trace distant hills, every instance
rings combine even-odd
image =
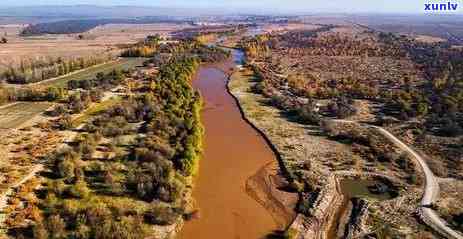
[[[110,24],[141,24],[164,23],[182,23],[189,22],[188,20],[176,19],[171,17],[163,16],[159,16],[157,17],[126,18],[117,18],[95,19],[83,19],[63,20],[51,22],[45,22],[34,24],[28,26],[22,30],[21,35],[26,36],[30,36],[46,34],[67,34],[80,33],[85,32],[94,28],[101,25]]]
[[[45,6],[10,7],[0,7],[0,17],[45,17],[43,16],[54,18],[127,18],[151,16],[167,16],[176,17],[197,16],[207,14],[222,14],[226,12],[218,9],[197,9],[175,8],[162,7],[144,6],[108,6],[86,5],[71,5],[67,6],[51,5]]]
[[[209,10],[160,7],[144,6],[108,6],[86,5],[73,5],[67,6],[51,5],[45,6],[7,7],[0,7],[0,24],[22,24],[26,23],[33,24],[23,30],[22,35],[58,34],[67,33],[78,33],[87,31],[97,26],[112,23],[135,23],[139,24],[148,23],[171,22],[185,22],[190,21],[195,17],[214,13],[219,14],[219,11]]]

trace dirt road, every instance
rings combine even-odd
[[[448,238],[459,239],[463,239],[463,235],[449,227],[445,221],[432,209],[430,207],[436,200],[439,195],[439,178],[435,176],[429,167],[426,161],[414,150],[408,146],[395,136],[384,128],[376,126],[367,125],[366,127],[373,128],[377,130],[383,135],[392,141],[395,145],[409,154],[412,158],[420,167],[425,176],[425,184],[424,193],[421,202],[420,209],[420,213],[423,220],[426,224],[432,228]],[[357,123],[357,122],[345,120],[335,120],[336,122],[353,123]]]
[[[437,215],[437,213],[429,207],[438,198],[439,190],[439,186],[438,179],[433,173],[424,159],[417,153],[415,151],[389,132],[383,128],[374,126],[369,126],[378,129],[382,134],[388,138],[397,146],[411,155],[414,160],[419,164],[425,176],[425,185],[424,194],[422,198],[420,210],[422,218],[429,226],[450,238],[463,239],[463,235],[447,226],[447,223]]]
[[[368,127],[373,128],[377,130],[383,135],[394,143],[398,147],[409,154],[415,162],[419,164],[422,171],[423,171],[425,178],[425,184],[423,196],[421,200],[420,211],[421,216],[424,222],[429,226],[440,233],[448,238],[459,239],[463,239],[463,235],[449,227],[445,221],[432,209],[430,207],[437,199],[439,196],[439,178],[435,176],[424,159],[418,153],[388,131],[381,127],[369,125],[365,125]],[[334,120],[335,122],[346,123],[358,123],[358,122],[347,120]]]

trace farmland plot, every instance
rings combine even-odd
[[[47,86],[66,87],[67,82],[73,80],[79,80],[92,79],[96,77],[97,73],[101,72],[108,73],[116,69],[125,70],[139,66],[141,67],[146,58],[123,58],[120,60],[111,62],[96,66],[85,69],[76,73],[72,73],[68,75],[56,78],[52,80],[47,80],[36,84],[42,86]]]
[[[52,106],[52,104],[48,102],[19,102],[19,103],[8,106],[0,109],[0,129],[7,129],[18,128],[29,120],[43,112]]]

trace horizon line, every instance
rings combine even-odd
[[[0,9],[17,8],[49,7],[80,7],[84,6],[91,7],[98,7],[117,8],[122,7],[153,8],[166,8],[184,10],[194,9],[195,10],[210,10],[215,11],[219,10],[223,11],[223,14],[246,15],[265,15],[269,14],[284,15],[298,15],[300,16],[314,14],[327,14],[348,15],[371,14],[394,15],[405,15],[440,16],[462,15],[463,13],[459,11],[451,12],[429,12],[419,11],[421,12],[413,11],[371,11],[352,11],[347,13],[341,10],[311,9],[313,10],[290,10],[292,9],[279,10],[274,8],[258,9],[254,7],[239,6],[235,7],[224,7],[214,6],[210,7],[200,6],[179,6],[157,5],[151,5],[145,4],[141,5],[135,4],[134,5],[128,4],[49,4],[45,3],[43,4],[19,5],[7,5],[0,6]],[[233,11],[242,10],[244,9],[248,10],[246,12],[238,13]],[[210,13],[214,15],[218,13]]]

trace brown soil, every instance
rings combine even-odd
[[[246,185],[247,193],[252,197],[270,212],[274,219],[278,224],[280,228],[285,228],[292,223],[296,216],[294,208],[298,200],[298,195],[295,193],[287,192],[282,189],[288,186],[288,183],[279,171],[278,166],[276,162],[272,162],[262,167],[262,168],[254,175],[247,180]]]

